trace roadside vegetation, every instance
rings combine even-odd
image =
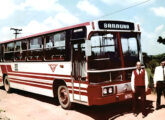
[[[143,53],[143,58],[146,69],[148,74],[149,82],[149,86],[150,88],[154,88],[153,79],[155,68],[156,67],[160,65],[160,62],[165,60],[165,53],[156,55],[148,55],[147,53]],[[161,44],[165,45],[165,38],[162,38],[162,36],[159,36],[157,39],[157,43],[160,44]]]
[[[165,60],[165,53],[157,55],[148,55],[147,53],[143,53],[143,57],[145,66],[148,74],[149,82],[149,87],[153,88],[154,84],[153,86],[153,79],[155,68],[155,67],[159,66],[161,61],[164,60]]]

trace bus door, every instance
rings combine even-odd
[[[83,84],[85,82],[87,74],[86,71],[86,65],[85,50],[84,43],[75,43],[73,44],[72,45],[72,70],[73,84],[72,82],[73,86],[73,99],[75,100],[82,101],[81,87],[82,85],[80,84]]]

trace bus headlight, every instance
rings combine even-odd
[[[111,94],[113,93],[113,88],[111,86],[108,90],[108,93]]]
[[[113,86],[107,86],[109,87],[103,87],[102,89],[102,93],[104,97],[104,95],[113,94],[114,93]]]
[[[103,93],[105,96],[108,92],[106,88],[103,89]]]

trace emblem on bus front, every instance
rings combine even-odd
[[[49,64],[50,68],[51,68],[52,72],[54,72],[58,64]]]

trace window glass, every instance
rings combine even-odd
[[[5,44],[5,48],[4,59],[7,61],[13,61],[14,59],[14,42],[9,43]]]
[[[25,61],[27,57],[27,50],[26,52],[27,48],[27,40],[23,40],[19,41],[16,41],[15,47],[15,51],[14,55],[15,61]]]
[[[30,40],[30,47],[28,48],[33,49],[38,49],[43,48],[42,38],[40,37],[36,38],[34,38]]]
[[[93,36],[91,37],[92,51],[93,55],[95,55],[95,57],[100,58],[98,57],[103,57],[103,58],[107,57],[106,54],[109,53],[115,53],[115,43],[114,38],[112,34],[107,34],[104,36],[98,36],[100,35]]]
[[[22,50],[27,50],[27,42],[28,41],[25,40],[21,41]]]
[[[117,39],[116,34],[112,33],[104,32],[98,32],[93,34],[90,39],[91,41],[91,49],[92,54],[88,59],[88,69],[108,69],[117,68],[121,67],[121,63],[120,56],[119,52]]]
[[[7,43],[6,50],[6,52],[13,51],[14,51],[14,42],[10,43]]]
[[[65,47],[65,32],[60,32],[62,33],[58,33],[48,36],[46,40],[46,48],[57,47]]]
[[[129,36],[131,37],[127,36],[127,37],[123,35],[121,35],[121,39],[123,54],[124,59],[125,67],[131,67],[135,66],[136,62],[139,61],[139,53],[137,40],[136,36]]]
[[[132,56],[137,56],[138,55],[138,51],[137,42],[136,38],[132,38],[126,39],[122,38],[121,41],[122,39],[122,43],[123,47],[122,45],[123,51],[123,53],[126,57],[127,55]]]
[[[50,37],[49,35],[46,39],[46,48],[52,48],[54,45],[54,39],[52,35]]]
[[[64,47],[65,45],[65,33],[63,31],[62,33],[58,33],[54,35],[54,47]]]
[[[65,40],[66,42],[65,38],[66,38],[65,32],[59,32],[61,33],[57,33],[47,36],[46,39],[46,43],[45,58],[47,60],[64,60],[65,54],[65,47],[66,49],[65,44]]]
[[[16,49],[14,50],[19,51],[21,50],[21,41],[17,41],[16,44],[16,48],[15,46]]]
[[[28,60],[33,61],[42,61],[43,59],[43,48],[42,50],[43,46],[43,41],[42,37],[38,37],[34,38],[30,40],[29,41],[29,49],[31,50],[27,51]]]

